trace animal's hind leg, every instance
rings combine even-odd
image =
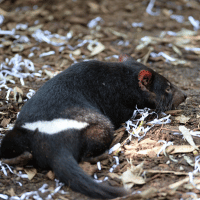
[[[114,130],[111,127],[103,126],[103,124],[93,124],[95,125],[91,125],[84,130],[83,136],[84,140],[83,151],[83,158],[95,157],[103,153],[109,148],[111,143],[112,143]]]
[[[94,109],[82,108],[74,108],[72,109],[68,109],[68,113],[70,113],[71,118],[77,121],[85,122],[89,124],[88,125],[87,127],[81,130],[81,148],[80,146],[81,152],[81,157],[84,158],[94,157],[99,155],[105,152],[109,147],[113,139],[114,129],[114,128],[111,122],[108,118],[97,111],[93,110]]]

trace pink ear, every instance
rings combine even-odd
[[[139,85],[142,90],[147,90],[146,87],[150,84],[152,76],[152,73],[149,71],[145,70],[141,70],[138,75]]]
[[[123,62],[127,61],[130,57],[129,55],[125,54],[120,54],[119,58],[119,62]]]

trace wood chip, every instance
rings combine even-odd
[[[29,168],[31,169],[27,168],[25,169],[24,170],[28,176],[28,179],[31,180],[32,180],[37,173],[37,170],[34,168]]]
[[[1,125],[3,128],[8,127],[6,126],[10,123],[11,119],[9,118],[10,119],[4,118],[1,123]]]
[[[54,180],[55,179],[55,175],[54,172],[50,171],[45,175],[51,180]]]

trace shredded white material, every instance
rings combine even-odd
[[[30,72],[34,72],[35,70],[35,68],[33,62],[27,59],[23,59],[19,54],[16,54],[14,57],[9,60],[8,58],[3,62],[0,64],[0,88],[5,88],[12,91],[14,89],[7,87],[6,83],[10,82],[15,85],[15,81],[11,79],[8,79],[7,76],[12,76],[20,79],[21,85],[25,85],[25,84],[23,79],[29,77],[27,76],[34,77],[34,74]],[[25,71],[31,71],[29,72],[21,72],[24,70]],[[8,96],[7,99],[9,98]]]
[[[21,36],[18,37],[20,38],[16,38],[18,39],[13,41],[14,44],[19,43],[28,43],[30,41],[28,37],[23,35]]]
[[[9,197],[8,196],[4,194],[0,194],[0,198],[4,199],[8,199]]]
[[[171,19],[175,19],[177,22],[182,23],[184,22],[184,16],[180,15],[171,15],[170,17]]]
[[[27,174],[23,174],[22,171],[19,171],[18,174],[19,177],[23,178],[27,178],[28,180],[28,175]]]
[[[6,98],[7,102],[9,100],[9,96],[11,91],[11,89],[8,89],[6,96],[5,100]]]
[[[192,185],[196,186],[196,184],[194,182],[194,178],[193,174],[194,176],[193,172],[189,172],[188,174],[189,176],[189,180],[192,184]]]
[[[4,20],[4,16],[2,15],[0,15],[0,26],[2,24]]]
[[[117,165],[119,165],[119,158],[116,156],[112,156],[115,158],[116,164]]]
[[[34,56],[35,55],[32,51],[28,56],[28,58],[30,58]]]
[[[27,96],[28,100],[29,99],[36,93],[33,89],[29,89],[29,91],[26,96]]]
[[[42,31],[41,29],[37,29],[32,35],[33,39],[34,37],[36,41],[41,42],[45,42],[49,44],[51,44],[55,46],[60,46],[65,45],[68,40],[72,38],[72,34],[71,32],[69,33],[65,36],[61,36],[58,34],[53,34],[49,31],[48,30]],[[55,38],[63,40],[63,42],[56,42],[51,39],[54,38]]]
[[[144,23],[142,22],[133,22],[132,25],[132,27],[143,27],[144,25]]]
[[[67,194],[67,192],[66,192],[62,190],[63,191],[59,190],[65,185],[63,183],[56,179],[55,178],[56,186],[56,187],[54,191],[50,194],[48,196],[46,199],[53,199],[53,197],[55,194],[59,192],[59,193],[63,194]]]
[[[120,148],[121,145],[122,144],[118,143],[116,144],[111,148],[109,150],[109,154],[110,154],[116,150]]]
[[[192,16],[189,16],[188,18],[190,22],[193,26],[195,31],[198,31],[196,30],[200,29],[200,21],[199,20],[195,20]]]
[[[98,163],[97,161],[97,166],[98,170],[101,170],[101,165],[100,160]]]
[[[72,51],[76,50],[78,48],[83,46],[87,43],[94,43],[94,41],[92,40],[80,40],[77,42],[79,42],[76,46],[72,47],[71,45],[67,44],[67,47]]]
[[[198,172],[199,174],[200,170],[200,156],[197,156],[195,159],[195,165],[194,170],[195,168],[194,172],[197,173]]]
[[[195,157],[195,163],[194,170],[195,171],[191,172],[188,173],[190,182],[196,187],[196,184],[194,182],[194,174],[199,173],[200,171],[200,156],[196,156],[198,157]]]
[[[7,172],[6,169],[8,169],[11,173],[15,174],[14,173],[9,165],[6,164],[1,162],[0,160],[0,168],[2,172],[3,172],[5,176],[7,176]]]
[[[71,52],[69,55],[69,57],[75,62],[73,63],[78,63],[74,57],[73,56]]]
[[[96,17],[96,18],[91,20],[87,25],[89,28],[93,28],[97,26],[99,22],[103,23],[105,21],[100,17]]]
[[[117,45],[120,46],[128,46],[130,44],[129,40],[123,41],[125,40],[121,40],[119,41],[118,41]]]
[[[162,118],[158,119],[158,117],[152,121],[151,121],[147,123],[152,125],[148,126],[145,128],[141,125],[149,115],[156,114],[155,112],[150,112],[150,110],[149,108],[139,109],[136,107],[136,109],[133,114],[132,118],[126,122],[126,129],[127,131],[130,135],[129,139],[131,140],[132,136],[138,137],[139,140],[141,140],[146,134],[149,130],[157,124],[166,124],[171,122],[170,117],[170,115],[168,115]],[[141,114],[142,115],[140,119],[135,119],[135,117],[139,114]],[[140,135],[140,134],[142,131],[143,135]],[[132,123],[135,122],[137,123]]]
[[[105,60],[108,60],[112,58],[119,59],[119,55],[113,55],[111,56],[105,57]]]
[[[115,163],[109,170],[109,172],[113,172],[113,171],[119,164],[119,158],[117,156],[113,156],[113,158],[115,158],[116,165]]]
[[[1,30],[1,27],[0,30],[0,35],[15,35],[15,29],[10,30],[12,31],[6,30]]]
[[[2,163],[0,160],[0,171],[2,171],[6,177],[8,175],[7,172],[7,170],[11,171],[9,172],[16,175],[22,178],[28,178],[28,175],[27,174],[23,174],[20,170],[18,173],[14,173],[10,166],[8,164]],[[23,185],[19,182],[19,183],[21,186]]]
[[[200,51],[200,48],[195,47],[197,48],[195,48],[185,47],[185,50],[190,51]]]
[[[39,55],[39,57],[43,57],[51,55],[54,55],[55,53],[55,51],[48,51],[50,52],[45,52]]]
[[[158,142],[163,142],[164,143],[160,150],[157,154],[157,156],[158,158],[160,154],[163,150],[164,155],[167,156],[166,151],[165,151],[168,146],[173,145],[173,142],[169,141],[170,142],[167,142],[163,140],[159,140]]]
[[[152,52],[149,54],[153,57],[157,57],[162,56],[163,57],[168,61],[175,61],[176,59],[171,57],[163,52],[155,53],[156,52]]]
[[[187,192],[186,194],[192,195],[191,196],[192,199],[190,200],[200,200],[200,198],[198,198],[198,195],[193,192]],[[182,199],[181,198],[181,200],[182,200]]]
[[[98,178],[96,173],[94,173],[94,179],[97,180]]]
[[[154,16],[158,16],[160,14],[160,10],[158,10],[155,12],[152,11],[153,8],[155,3],[155,0],[150,0],[150,1],[146,9],[146,12],[150,15]]]
[[[62,52],[65,48],[65,46],[61,46],[60,48],[59,46],[59,52]]]
[[[22,30],[26,30],[28,27],[28,25],[27,24],[18,24],[16,25],[16,29],[20,30],[18,29]]]
[[[173,36],[177,36],[177,33],[172,31],[167,31],[166,33],[169,35]]]
[[[63,194],[68,194],[65,192],[60,190],[64,184],[60,182],[56,179],[55,178],[56,186],[56,187],[54,191],[53,192],[48,189],[48,184],[44,184],[41,188],[38,189],[38,191],[33,191],[27,192],[21,195],[21,197],[15,196],[9,197],[8,195],[0,194],[0,198],[4,199],[17,200],[23,200],[32,198],[35,199],[39,200],[43,200],[43,197],[40,197],[40,193],[45,193],[50,191],[52,193],[48,195],[46,199],[53,199],[53,196],[57,193],[59,192]],[[6,169],[9,169],[10,172],[14,174],[15,174],[12,170],[9,165],[5,164],[0,161],[0,167],[2,172],[3,170],[4,175],[8,176],[7,175]],[[16,175],[22,178],[28,178],[28,175],[26,174],[22,174],[22,173],[20,170],[18,175],[17,173]],[[21,187],[23,185],[19,182],[18,182]]]

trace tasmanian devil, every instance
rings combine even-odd
[[[131,117],[135,107],[142,108],[147,107],[155,109],[159,112],[175,108],[186,99],[186,95],[165,78],[149,68],[126,56],[122,58],[122,62],[112,62],[88,61],[75,64],[45,83],[27,103],[23,107],[16,121],[14,128],[8,132],[2,141],[0,157],[10,159],[18,157],[27,151],[32,154],[34,163],[41,168],[48,168],[52,169],[59,180],[70,186],[72,190],[79,192],[94,198],[113,198],[127,194],[123,189],[105,186],[104,184],[98,184],[81,169],[78,164],[81,160],[96,156],[101,154],[108,149],[113,139],[114,130]]]

